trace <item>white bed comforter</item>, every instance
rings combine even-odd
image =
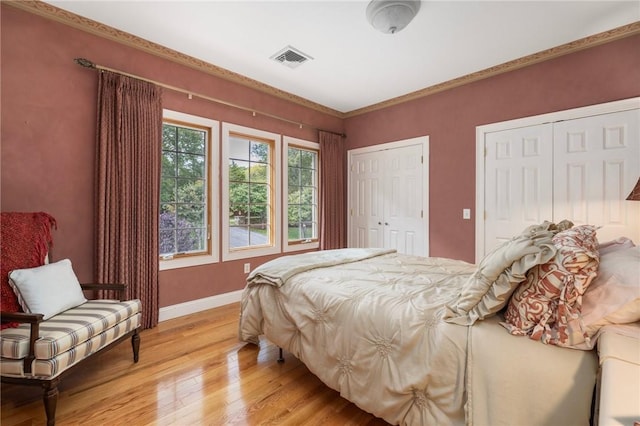
[[[256,343],[261,334],[299,359],[326,384],[363,409],[393,424],[420,425],[465,424],[465,380],[468,327],[447,323],[441,320],[446,303],[455,299],[461,287],[474,270],[474,265],[453,259],[415,257],[386,251],[373,251],[358,249],[326,252],[309,254],[317,261],[307,267],[296,262],[287,267],[289,260],[285,257],[254,271],[243,294],[239,330],[241,340]]]

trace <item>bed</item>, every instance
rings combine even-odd
[[[354,404],[392,424],[411,425],[589,424],[598,362],[593,346],[597,332],[589,332],[579,314],[582,298],[599,263],[594,229],[547,222],[527,229],[486,256],[478,265],[452,259],[416,257],[382,249],[339,249],[281,257],[256,268],[250,275],[242,297],[239,331],[240,340],[257,344],[261,335],[301,360],[313,374]],[[584,246],[586,233],[592,233],[590,249],[568,257],[558,241],[566,242],[568,232]],[[540,309],[540,293],[532,301],[531,287],[535,287],[543,274],[546,280],[543,292],[558,294],[549,298],[546,308]],[[577,260],[586,260],[587,266],[575,271]],[[511,303],[518,293],[526,306]],[[564,285],[550,292],[549,281]],[[549,262],[562,266],[549,272]]]

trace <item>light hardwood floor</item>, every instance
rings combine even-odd
[[[125,341],[113,349],[97,355],[61,380],[56,425],[293,425],[387,425],[387,423],[363,411],[320,382],[301,362],[285,352],[285,364],[277,364],[278,350],[271,342],[262,339],[260,347],[239,341],[237,336],[239,303],[218,308],[163,322],[153,329],[141,332],[140,362],[134,365],[130,343]],[[3,385],[1,391],[1,426],[44,425],[46,420],[42,401],[42,392],[39,387]]]

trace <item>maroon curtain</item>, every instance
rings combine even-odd
[[[127,283],[126,299],[139,298],[142,303],[142,328],[151,328],[158,323],[158,235],[162,116],[161,89],[153,84],[111,72],[99,72],[96,166],[96,281],[100,283]],[[116,297],[107,292],[101,297]]]
[[[345,152],[342,136],[329,132],[319,131],[320,154],[321,158],[320,167],[320,195],[319,199],[320,217],[320,246],[322,250],[342,248],[346,247],[346,219],[345,196]]]

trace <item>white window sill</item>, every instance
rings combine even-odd
[[[204,255],[200,256],[195,256],[183,257],[167,260],[159,260],[159,271],[174,269],[196,266],[217,263],[218,259],[214,256],[208,255]]]

